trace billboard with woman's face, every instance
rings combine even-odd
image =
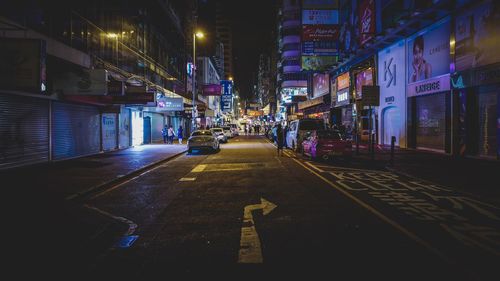
[[[450,72],[450,21],[446,20],[445,22],[436,24],[425,30],[409,38],[407,42],[408,66],[408,83],[412,83],[439,76]]]

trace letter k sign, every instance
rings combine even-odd
[[[396,64],[392,65],[392,72],[391,69],[391,65],[393,61],[394,58],[393,57],[388,61],[384,61],[384,81],[387,81],[386,88],[388,88],[391,86],[391,82],[395,87],[396,83]]]

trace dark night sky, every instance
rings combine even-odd
[[[228,7],[232,14],[233,44],[233,66],[235,85],[239,88],[242,98],[247,98],[252,96],[252,89],[258,69],[259,54],[264,53],[270,54],[274,46],[271,40],[272,33],[276,28],[274,21],[276,16],[275,12],[276,0],[254,0],[250,1],[234,0],[229,2]]]

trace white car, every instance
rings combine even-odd
[[[191,133],[187,143],[188,151],[190,155],[193,151],[198,150],[198,151],[208,149],[214,152],[219,150],[219,142],[216,136],[212,132],[211,130],[197,130]]]
[[[224,134],[224,130],[222,128],[218,127],[214,128],[210,128],[211,131],[215,134],[219,141],[220,142],[227,143],[228,139],[226,135]]]
[[[228,126],[223,126],[222,128],[224,132],[224,135],[228,138],[232,138],[233,136],[233,134],[231,128]]]
[[[233,136],[239,136],[239,128],[237,124],[229,124],[230,127],[232,132]]]

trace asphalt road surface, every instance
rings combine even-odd
[[[67,262],[59,265],[61,269],[70,269],[69,276],[152,279],[180,276],[184,279],[197,276],[238,279],[274,276],[278,278],[300,277],[312,280],[500,280],[500,211],[497,207],[460,194],[450,188],[372,168],[366,163],[346,163],[340,159],[330,163],[313,162],[289,151],[280,157],[271,143],[261,136],[239,136],[222,145],[218,153],[182,155],[133,179],[88,198],[85,203],[91,209],[119,219],[129,226],[129,231],[120,244],[104,249],[94,256],[74,258],[79,253],[68,250],[65,254]]]

